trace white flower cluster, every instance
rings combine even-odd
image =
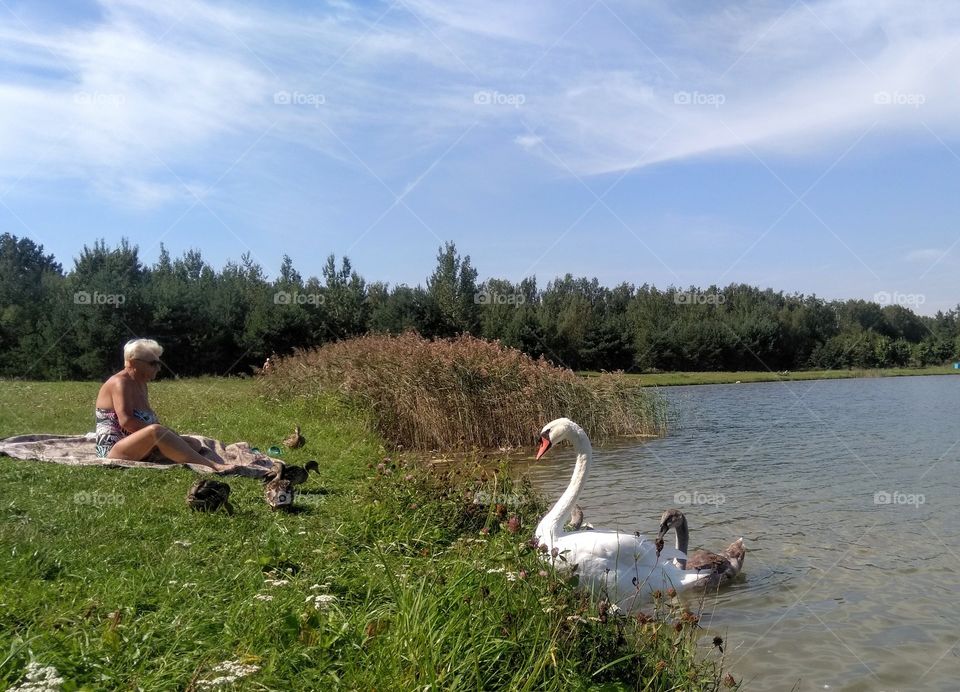
[[[64,680],[54,666],[43,666],[39,663],[30,661],[25,672],[25,679],[19,685],[9,688],[8,692],[59,692],[64,682]]]
[[[223,686],[231,684],[242,678],[253,674],[260,670],[259,666],[241,663],[240,661],[225,661],[214,667],[211,672],[222,674],[212,679],[197,681],[197,686],[201,688],[211,688]]]
[[[323,609],[328,605],[337,600],[336,596],[329,594],[316,594],[314,595],[308,595],[306,599],[307,604],[312,602],[316,609]]]

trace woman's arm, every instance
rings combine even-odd
[[[125,378],[118,378],[114,384],[112,395],[114,409],[117,414],[121,427],[129,433],[135,432],[147,427],[148,423],[141,420],[134,415],[134,410],[141,399],[135,383]]]

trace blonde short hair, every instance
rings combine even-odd
[[[124,346],[123,352],[125,361],[140,359],[147,355],[152,355],[158,360],[163,352],[163,348],[153,339],[133,339],[127,342]]]

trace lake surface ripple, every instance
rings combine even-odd
[[[726,639],[726,667],[751,690],[960,690],[960,449],[960,376],[911,377],[661,388],[670,408],[670,433],[663,439],[598,446],[580,501],[588,521],[596,526],[655,534],[660,511],[676,505],[688,515],[692,546],[718,550],[742,535],[748,548],[744,580],[708,597],[702,606],[705,643],[718,633]],[[552,501],[567,486],[573,462],[572,450],[566,447],[523,469]]]

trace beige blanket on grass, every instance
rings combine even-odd
[[[45,434],[29,434],[0,439],[0,455],[23,460],[32,460],[79,466],[99,466],[125,468],[143,468],[166,469],[184,466],[201,473],[213,471],[207,466],[189,464],[177,464],[155,453],[145,461],[124,460],[98,457],[96,453],[95,433],[77,436],[69,436]],[[268,472],[276,460],[260,452],[253,451],[248,443],[241,442],[225,445],[217,439],[196,435],[182,435],[198,441],[206,448],[212,450],[227,463],[240,465],[237,469],[224,474],[260,478]]]

